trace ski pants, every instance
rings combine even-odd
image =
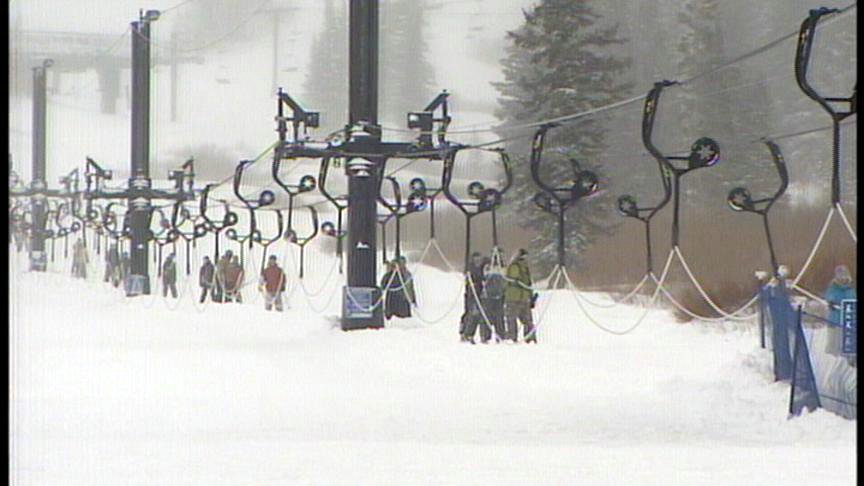
[[[177,298],[178,294],[176,286],[176,282],[163,282],[162,286],[163,290],[163,297],[167,296],[170,288],[170,290],[173,298]]]
[[[283,309],[282,292],[274,292],[276,293],[265,292],[265,310],[270,311],[275,305],[275,310],[282,313]]]
[[[210,287],[203,286],[201,287],[202,291],[199,299],[199,303],[204,303],[209,293],[211,296],[211,300],[215,301],[215,289],[211,289]]]
[[[534,329],[531,308],[529,302],[507,302],[505,307],[507,338],[517,342],[518,340],[518,322],[521,322],[523,326],[523,335],[526,340],[532,339],[536,341],[536,336],[533,331]]]
[[[507,338],[507,335],[505,323],[505,312],[503,299],[488,299],[485,304],[485,308],[487,316],[494,329],[495,339],[499,341]]]
[[[473,312],[469,312],[466,316],[465,329],[463,335],[466,337],[474,339],[473,338],[479,326],[480,336],[482,342],[487,342],[491,337],[491,330],[482,315],[478,310]]]

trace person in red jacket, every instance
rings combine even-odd
[[[268,265],[262,272],[260,284],[265,295],[265,310],[270,311],[275,306],[276,311],[281,312],[283,311],[282,293],[286,290],[286,279],[285,274],[279,266],[275,255],[271,255],[268,260]]]

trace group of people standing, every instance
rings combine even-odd
[[[199,271],[199,285],[202,291],[199,299],[199,303],[204,303],[209,295],[213,302],[220,303],[227,303],[232,302],[243,303],[241,291],[244,285],[245,271],[239,259],[231,250],[227,250],[214,266],[209,256],[205,256]],[[265,310],[269,311],[274,309],[281,313],[285,307],[282,296],[286,289],[287,280],[284,271],[279,267],[276,255],[272,255],[268,258],[266,267],[262,269],[259,281],[259,289],[264,295]]]
[[[112,244],[105,253],[105,271],[103,279],[104,282],[110,282],[115,288],[120,286],[121,283],[125,281],[131,270],[131,260],[128,252],[125,251],[121,253],[116,243]]]
[[[519,342],[519,324],[523,329],[523,338],[526,343],[536,343],[537,339],[532,314],[537,295],[533,290],[530,270],[526,262],[527,251],[521,248],[507,267],[503,268],[498,258],[484,257],[478,252],[472,253],[465,276],[464,311],[460,319],[459,333],[461,342],[475,343],[474,337],[479,332],[481,343],[509,341]],[[407,268],[405,257],[399,256],[389,262],[381,281],[381,288],[384,295],[384,315],[386,319],[411,317],[411,307],[417,305],[413,276]]]
[[[242,303],[242,297],[241,290],[243,286],[245,272],[237,256],[231,250],[227,250],[215,265],[206,255],[199,271],[199,285],[202,290],[199,302],[203,303],[209,294],[212,301],[218,303],[228,303],[233,302]]]
[[[494,342],[511,341],[515,343],[519,340],[519,324],[523,329],[523,338],[526,343],[537,343],[536,331],[534,325],[532,312],[537,296],[532,287],[533,282],[526,258],[528,252],[520,248],[502,275],[502,265],[494,257],[484,257],[476,252],[472,254],[466,273],[465,310],[460,320],[460,340],[475,344],[474,337],[479,329],[481,343],[487,343],[494,338]]]

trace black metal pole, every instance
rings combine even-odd
[[[150,294],[150,285],[148,261],[148,242],[151,236],[150,227],[152,210],[149,193],[152,186],[149,169],[150,88],[150,26],[151,18],[148,11],[147,17],[142,16],[139,21],[131,22],[132,38],[132,76],[131,175],[129,182],[129,211],[131,235],[130,242],[131,276],[141,280],[141,290],[143,294]]]
[[[470,260],[471,246],[471,217],[466,215],[466,222],[465,243],[464,262],[464,266],[463,271],[468,273],[469,264]]]
[[[337,247],[336,252],[339,259],[339,270],[340,276],[343,272],[343,261],[344,257],[343,250],[343,240],[344,238],[342,233],[343,221],[343,212],[342,208],[337,208]]]
[[[563,268],[565,268],[565,240],[564,236],[565,228],[565,209],[563,205],[559,206],[558,221],[558,246],[557,250],[558,258],[558,265]]]
[[[398,214],[395,218],[396,220],[395,224],[396,228],[395,239],[395,256],[397,261],[401,255],[401,218]]]
[[[52,63],[46,60],[41,66],[34,68],[33,105],[32,130],[32,191],[42,191],[46,189],[46,149],[47,117],[47,68]],[[31,199],[31,211],[32,225],[30,237],[30,270],[35,271],[45,271],[47,266],[45,250],[45,230],[47,218],[45,194],[36,192]]]
[[[349,305],[357,300],[355,294],[372,292],[370,305],[377,302],[381,290],[377,287],[376,268],[376,201],[379,185],[377,167],[383,162],[380,157],[348,158],[346,165],[348,177],[348,237],[347,284],[343,298],[343,310],[341,329],[346,330],[383,327],[383,314],[379,305],[370,312],[350,312]],[[376,130],[378,111],[378,18],[379,5],[377,0],[350,0],[349,51],[349,126],[356,127],[362,122],[373,129],[355,135],[362,137],[352,137],[353,153],[375,154],[380,152],[380,130]]]
[[[775,252],[767,213],[762,213],[764,227],[768,244],[772,267],[774,275],[777,275],[779,266],[777,261]]]
[[[653,266],[652,247],[651,240],[650,223],[649,219],[644,220],[645,226],[646,250],[646,274],[653,273]]]
[[[498,249],[498,241],[497,218],[497,212],[494,207],[491,212],[492,226],[493,244],[493,248]]]
[[[673,180],[674,185],[673,188],[674,193],[673,210],[672,239],[672,248],[677,247],[679,243],[679,221],[680,199],[680,173],[675,172]]]
[[[834,114],[833,119],[832,154],[832,206],[840,205],[841,199],[840,165],[841,164],[840,155],[840,119]]]
[[[430,240],[434,240],[436,236],[435,233],[435,197],[433,196],[430,200]]]

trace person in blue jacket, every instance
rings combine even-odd
[[[842,336],[843,332],[842,328],[841,303],[845,300],[853,300],[857,299],[856,290],[853,283],[850,271],[846,265],[840,265],[835,268],[834,277],[824,294],[824,298],[828,303],[828,315],[827,319],[834,325],[829,328],[829,334],[827,342],[827,352],[831,354],[838,355],[842,354]]]

